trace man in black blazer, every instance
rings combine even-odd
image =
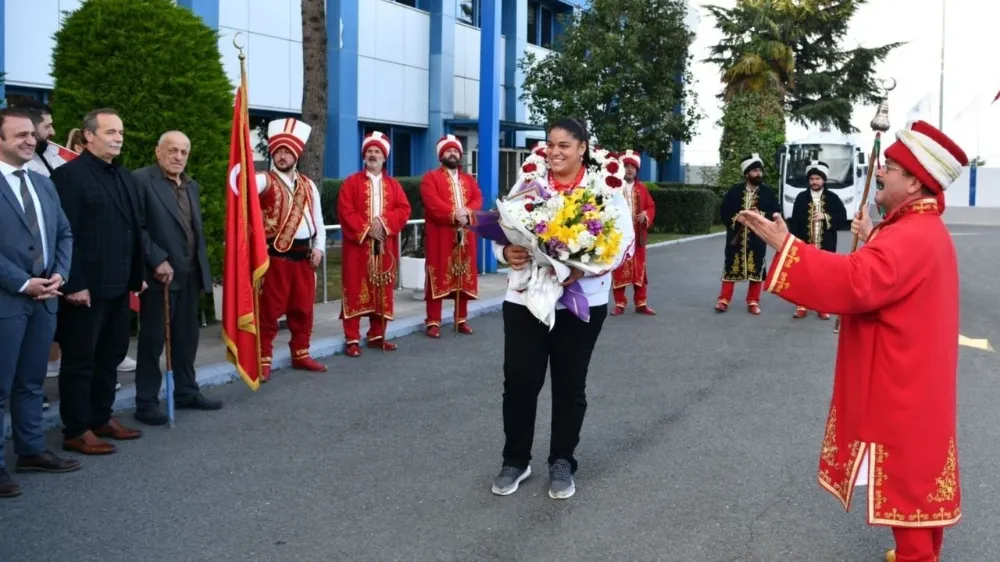
[[[200,393],[194,365],[199,341],[198,303],[201,293],[211,294],[212,286],[199,201],[199,185],[184,172],[191,148],[189,138],[178,130],[162,134],[155,151],[157,163],[134,172],[149,238],[146,250],[146,279],[149,289],[140,297],[140,327],[136,376],[136,420],[149,425],[164,425],[168,420],[159,407],[159,393],[162,382],[160,360],[165,344],[164,289],[169,285],[171,354],[175,383],[174,397],[177,409],[219,410],[222,402],[207,399]]]
[[[35,143],[33,117],[25,110],[0,109],[0,430],[6,401],[10,398],[14,448],[18,456],[15,472],[67,472],[79,469],[79,461],[62,459],[47,450],[42,424],[43,390],[50,343],[55,331],[59,292],[69,272],[73,241],[68,222],[61,209],[54,186],[46,177],[27,169],[27,163],[33,158]],[[21,495],[21,488],[8,475],[3,451],[4,441],[0,431],[0,499]]]
[[[146,288],[143,279],[146,236],[133,176],[117,160],[123,144],[124,128],[122,121],[113,109],[99,109],[88,113],[82,124],[87,147],[78,157],[54,170],[52,176],[74,236],[75,245],[69,278],[62,291],[65,296],[59,311],[56,337],[63,354],[59,377],[60,412],[64,428],[64,449],[87,454],[111,454],[116,447],[101,438],[127,440],[141,437],[140,431],[126,427],[112,417],[118,366],[127,353],[129,344],[129,292],[141,292]]]

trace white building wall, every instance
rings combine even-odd
[[[5,27],[4,33],[5,69],[6,75],[3,79],[7,85],[49,89],[53,88],[53,80],[51,76],[51,54],[55,44],[54,34],[61,28],[63,12],[74,11],[80,6],[82,0],[5,0],[4,5],[4,15]]]
[[[460,22],[455,24],[455,67],[454,90],[454,112],[456,117],[472,119],[478,118],[479,98],[481,35],[480,29]],[[502,59],[500,64],[501,72],[500,101],[501,120],[506,119],[505,94],[503,87],[505,83],[504,73],[506,54],[505,48],[506,38],[501,36],[500,54]]]
[[[243,32],[238,42],[242,44],[247,58],[247,68],[250,108],[295,113],[301,112],[303,70],[301,24],[301,0],[219,0],[219,49],[223,66],[235,89],[240,79],[240,64],[233,40],[237,32]]]
[[[387,0],[363,0],[359,6],[358,116],[359,120],[427,127],[429,114],[429,86],[430,14]]]
[[[990,167],[977,168],[976,197],[975,206],[986,208],[1000,208],[1000,168]],[[956,181],[949,186],[945,192],[945,202],[946,208],[945,217],[947,218],[947,208],[969,207],[969,197],[971,169],[967,166]]]

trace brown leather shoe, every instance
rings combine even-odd
[[[91,431],[86,432],[75,438],[64,440],[63,449],[66,451],[72,451],[87,455],[101,455],[112,454],[116,452],[115,446],[100,439]]]
[[[101,427],[94,429],[93,432],[97,437],[114,439],[115,440],[132,440],[140,438],[142,434],[141,430],[126,427],[114,418],[111,418],[108,423]]]
[[[0,468],[0,498],[11,498],[16,497],[22,494],[22,489],[9,475],[4,468]]]
[[[15,473],[41,472],[46,473],[65,473],[75,471],[81,469],[81,463],[76,460],[62,458],[49,451],[46,451],[40,454],[29,456],[22,456],[17,459],[15,469]]]

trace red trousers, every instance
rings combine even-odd
[[[647,285],[632,285],[634,292],[634,300],[637,308],[644,307],[647,303]],[[626,292],[628,285],[613,289],[613,297],[616,306],[625,307],[627,304]]]
[[[425,296],[426,306],[426,313],[425,326],[441,326],[443,303],[445,299],[452,300],[454,295],[447,296],[437,299],[430,299],[429,290]],[[468,317],[468,301],[470,300],[465,294],[461,294],[459,299],[458,308],[458,319],[457,324],[462,324],[466,322]]]
[[[938,562],[943,542],[943,528],[939,527],[923,528],[909,528],[893,527],[892,529],[896,544],[895,554],[897,562]]]
[[[291,335],[290,346],[292,357],[296,359],[308,356],[312,329],[316,288],[316,272],[307,260],[292,260],[271,255],[269,268],[264,277],[261,295],[259,299],[261,323],[261,352],[266,364],[270,364],[273,351],[273,342],[278,330],[278,319],[284,314]]]
[[[762,290],[762,282],[758,281],[750,281],[746,299],[748,305],[756,303],[759,304]],[[731,302],[734,294],[735,282],[731,281],[723,281],[721,293],[718,299],[723,301],[727,304]]]
[[[360,342],[360,323],[363,316],[369,319],[370,325],[367,334],[368,342],[374,342],[383,339],[385,334],[383,329],[382,316],[375,313],[365,315],[361,315],[350,318],[346,318],[342,320],[343,324],[346,344],[356,344]],[[386,319],[386,326],[389,324]]]

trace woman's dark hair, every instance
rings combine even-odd
[[[570,118],[562,118],[557,120],[549,126],[548,130],[559,129],[567,131],[573,138],[586,145],[582,160],[584,168],[590,168],[596,164],[590,157],[589,140],[589,135],[583,120],[579,120]]]

